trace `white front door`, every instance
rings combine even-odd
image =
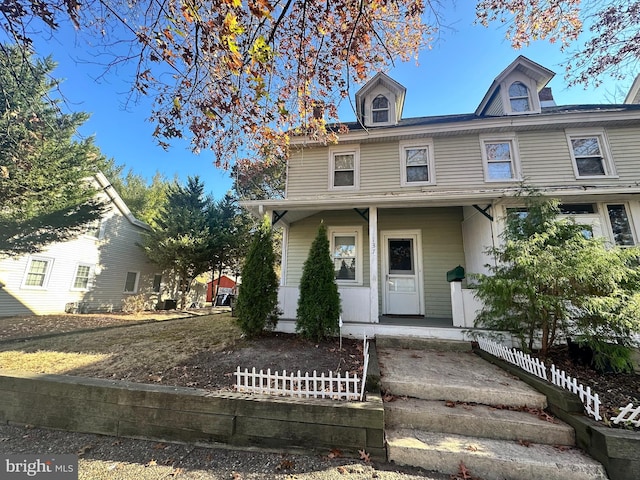
[[[396,315],[422,315],[422,264],[420,251],[421,245],[419,231],[389,231],[382,232],[383,248],[384,300],[383,310],[385,314]]]

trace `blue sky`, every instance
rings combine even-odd
[[[446,20],[454,29],[442,31],[440,39],[433,49],[421,53],[418,67],[414,62],[397,65],[387,73],[407,88],[403,117],[464,113],[474,112],[494,78],[520,54],[556,72],[556,76],[551,82],[556,104],[604,103],[622,102],[633,78],[616,84],[608,80],[598,88],[585,90],[582,86],[567,88],[561,64],[567,55],[560,52],[559,46],[540,41],[520,51],[513,50],[505,38],[505,29],[496,23],[489,28],[473,25],[473,8],[449,12]],[[106,156],[114,158],[115,162],[150,180],[157,170],[170,179],[176,175],[183,181],[189,176],[199,175],[205,184],[206,190],[219,200],[231,187],[229,173],[213,166],[213,155],[207,151],[197,155],[192,154],[186,141],[175,142],[168,152],[158,146],[152,136],[154,125],[147,120],[152,105],[149,99],[127,104],[129,89],[127,68],[104,75],[104,66],[76,61],[80,59],[88,61],[94,60],[90,49],[70,32],[61,32],[55,38],[37,44],[38,54],[52,55],[59,65],[53,76],[65,79],[62,89],[73,111],[84,111],[91,114],[91,118],[81,129],[82,136],[95,135],[95,142]],[[355,116],[346,100],[340,110],[341,119],[345,121],[354,120]],[[616,92],[616,85],[625,93]]]

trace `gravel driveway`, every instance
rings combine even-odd
[[[424,479],[437,480],[449,480],[450,476],[427,472],[417,469],[400,468],[390,464],[378,463],[366,463],[360,460],[329,457],[309,454],[288,454],[260,451],[235,450],[223,448],[204,448],[191,445],[165,443],[97,435],[74,433],[36,428],[0,425],[0,454],[41,454],[50,453],[79,455],[79,478],[87,480],[151,480],[168,479],[215,480],[279,479],[320,480],[357,480],[361,479],[406,480]]]

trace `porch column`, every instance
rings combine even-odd
[[[370,323],[378,323],[379,319],[378,270],[378,224],[377,207],[369,207],[369,260],[370,276],[369,280],[370,288]]]

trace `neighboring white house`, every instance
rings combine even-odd
[[[271,213],[275,226],[283,227],[282,275],[279,299],[283,313],[279,329],[291,330],[296,314],[298,291],[304,260],[321,221],[327,226],[343,308],[344,332],[352,333],[415,335],[461,338],[463,328],[472,326],[478,304],[464,281],[447,283],[447,272],[460,265],[468,272],[483,273],[492,259],[485,254],[486,248],[499,243],[506,209],[521,205],[514,196],[524,182],[549,196],[560,199],[563,212],[593,226],[594,233],[622,246],[636,244],[640,238],[640,128],[639,83],[634,84],[625,104],[557,106],[547,85],[555,73],[521,55],[497,76],[474,113],[412,118],[402,118],[406,89],[383,73],[376,74],[356,95],[358,122],[347,123],[348,133],[340,134],[338,145],[322,145],[307,137],[292,138],[285,199],[244,202],[244,206],[255,212]]]
[[[124,299],[133,295],[144,294],[147,308],[155,308],[166,299],[178,299],[178,283],[175,278],[162,272],[149,261],[139,246],[144,232],[150,229],[148,225],[135,218],[103,173],[98,173],[95,178],[101,195],[109,204],[107,211],[99,223],[87,228],[86,233],[75,239],[50,245],[40,253],[0,259],[0,316],[62,313],[66,311],[91,312],[118,311],[122,309]],[[207,286],[201,285],[190,290],[189,304],[203,302]]]

